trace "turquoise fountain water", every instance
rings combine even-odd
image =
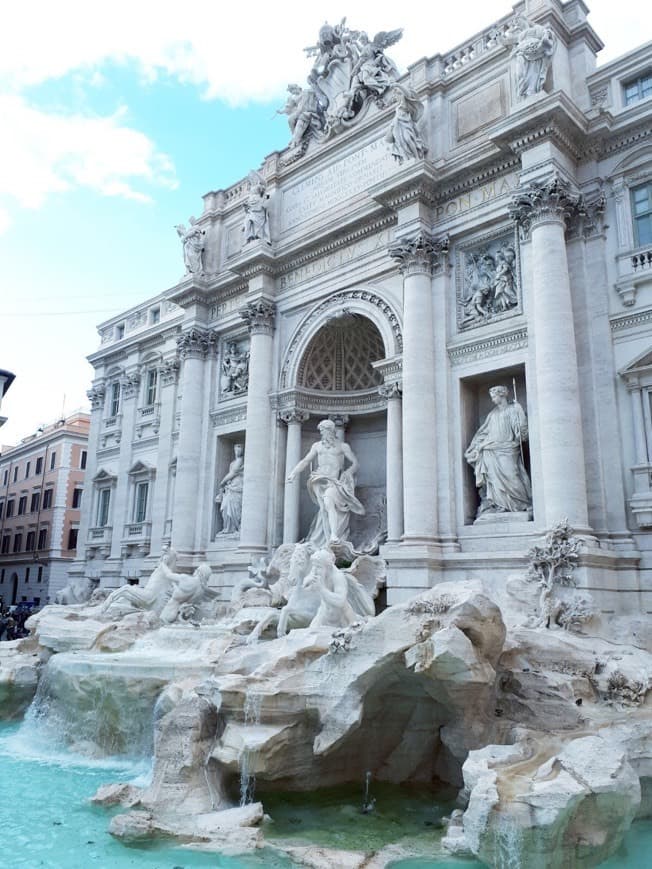
[[[115,869],[146,867],[153,869],[190,869],[207,866],[216,869],[289,869],[294,863],[268,849],[255,856],[235,858],[160,845],[145,848],[128,848],[107,833],[111,812],[91,806],[88,799],[102,783],[139,779],[142,783],[150,772],[146,763],[125,762],[118,758],[91,760],[75,755],[46,738],[32,719],[21,724],[0,724],[0,781],[4,787],[0,806],[0,826],[5,836],[0,855],[0,868],[84,869],[94,866]],[[435,804],[427,793],[412,792],[378,783],[373,788],[376,803],[373,811],[363,815],[360,809],[361,789],[341,788],[307,794],[260,794],[273,820],[264,831],[270,843],[312,844],[356,850],[374,850],[403,838],[423,853],[435,848],[440,835],[436,820],[450,807],[446,803]],[[619,853],[604,865],[602,869],[640,869],[648,865],[652,847],[652,821],[635,824]],[[478,862],[422,857],[394,862],[391,869],[461,869],[481,866]]]

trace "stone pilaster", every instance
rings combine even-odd
[[[171,545],[182,556],[192,556],[197,546],[197,531],[198,527],[197,510],[201,480],[200,470],[201,446],[206,421],[202,416],[206,359],[215,342],[214,334],[193,327],[177,339],[178,352],[182,363],[181,386],[181,420],[179,434]]]
[[[121,381],[122,417],[122,433],[120,441],[120,450],[116,475],[117,480],[115,489],[112,493],[113,503],[109,510],[112,529],[110,559],[117,560],[122,557],[122,540],[125,529],[131,518],[129,514],[129,493],[130,479],[128,475],[132,461],[132,442],[134,437],[137,406],[141,380],[141,376],[139,370],[132,370],[126,372]]]
[[[436,415],[432,275],[435,261],[447,250],[447,239],[434,239],[424,231],[396,240],[388,252],[396,260],[403,275],[404,283],[403,397],[402,405],[403,427],[404,542],[431,542],[437,538],[438,529],[436,495],[437,481],[435,431]]]
[[[301,481],[299,477],[291,482],[287,480],[287,476],[300,460],[302,456],[301,444],[302,440],[302,425],[309,419],[309,414],[304,411],[293,409],[284,411],[279,414],[280,419],[286,424],[287,428],[284,497],[283,530],[283,543],[297,543],[299,538]]]
[[[629,377],[627,381],[627,389],[630,395],[632,411],[632,418],[635,448],[635,465],[644,465],[648,463],[648,457],[647,442],[643,409],[643,403],[642,388],[638,379]]]
[[[162,550],[165,533],[166,509],[168,502],[169,470],[173,449],[172,433],[174,429],[176,410],[176,385],[178,381],[180,363],[177,357],[167,361],[159,368],[160,412],[157,455],[157,474],[151,506],[151,519],[152,523],[150,556],[159,556]]]
[[[272,382],[273,358],[273,340],[275,316],[275,305],[264,297],[247,304],[239,313],[248,326],[250,337],[249,386],[247,397],[246,439],[240,548],[250,551],[265,551],[267,544],[268,518],[272,472],[271,445],[273,421],[269,398]]]
[[[379,386],[379,392],[387,401],[387,435],[386,458],[386,480],[387,524],[388,542],[399,542],[403,533],[403,466],[402,407],[402,392],[400,383],[396,382]]]
[[[549,180],[531,182],[515,195],[510,213],[519,225],[522,238],[531,237],[532,262],[529,330],[534,337],[532,367],[536,385],[536,406],[534,410],[537,421],[539,458],[538,495],[535,491],[535,520],[549,528],[565,516],[575,529],[588,529],[588,515],[583,433],[579,389],[578,364],[565,236],[566,226],[581,212],[581,197],[572,192],[569,184],[554,174]],[[543,515],[536,515],[537,504],[542,506]]]
[[[82,498],[76,557],[70,573],[82,573],[84,570],[76,570],[86,558],[86,550],[89,528],[94,524],[94,518],[92,513],[93,499],[93,479],[98,471],[97,453],[102,425],[106,393],[106,388],[103,382],[95,382],[87,393],[91,406],[91,415],[87,451],[87,461]]]

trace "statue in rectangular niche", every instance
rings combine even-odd
[[[503,238],[492,242],[484,247],[466,251],[463,255],[462,267],[463,271],[463,285],[459,300],[458,319],[461,329],[485,323],[518,307],[517,261],[516,252],[511,240]]]
[[[502,385],[490,387],[489,394],[495,407],[488,415],[473,437],[464,455],[466,460],[474,469],[476,486],[479,492],[480,502],[477,513],[477,519],[498,513],[530,512],[532,505],[531,483],[524,464],[522,444],[528,437],[527,418],[521,406],[516,400],[508,402],[509,389]]]
[[[218,493],[215,500],[220,510],[222,522],[222,528],[219,533],[223,535],[235,534],[240,531],[242,512],[243,476],[244,472],[244,447],[242,443],[234,443],[234,458],[230,464],[228,473],[221,479],[218,485]]]
[[[246,393],[248,388],[249,370],[249,352],[240,347],[236,341],[229,341],[226,346],[222,357],[220,383],[222,396],[227,397],[237,396]]]

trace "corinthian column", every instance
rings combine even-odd
[[[543,504],[543,517],[535,515],[535,519],[543,520],[548,528],[565,516],[576,529],[588,528],[587,495],[577,356],[565,236],[566,223],[580,212],[581,198],[571,193],[568,183],[555,175],[546,182],[532,182],[517,192],[510,212],[520,227],[521,235],[531,234],[532,260],[530,311],[530,333],[533,339],[533,367],[536,384],[536,418],[538,422],[539,479],[534,481],[543,492],[543,498],[535,497],[535,504]]]
[[[287,480],[287,476],[294,467],[298,464],[302,457],[301,444],[302,425],[309,417],[309,413],[295,409],[280,412],[280,418],[287,426],[286,460],[285,464],[286,474],[284,490],[283,539],[283,543],[298,543],[299,536],[300,479],[299,475],[291,482]]]
[[[387,525],[387,532],[388,542],[398,542],[401,538],[403,531],[403,468],[402,445],[402,399],[401,384],[395,382],[379,386],[379,392],[387,401],[387,426],[386,471]]]
[[[402,405],[403,419],[404,536],[405,542],[433,541],[438,533],[436,492],[437,486],[436,453],[434,436],[436,412],[435,385],[435,362],[432,287],[431,279],[434,260],[440,256],[448,240],[435,240],[420,230],[416,235],[396,240],[388,252],[398,263],[404,279],[403,397]]]
[[[205,360],[214,342],[214,336],[202,330],[192,328],[177,339],[178,349],[183,368],[181,386],[182,401],[177,460],[177,466],[173,513],[172,546],[181,555],[191,555],[196,549],[196,530],[199,526],[197,515],[198,494],[201,482],[200,469],[201,446],[204,421],[202,417]]]
[[[273,339],[275,312],[275,304],[262,298],[241,309],[240,314],[247,324],[250,334],[249,386],[248,385],[246,436],[240,548],[250,550],[265,550],[267,545],[268,513],[272,475],[271,445],[273,420],[270,406],[269,396],[272,385]]]

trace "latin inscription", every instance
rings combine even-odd
[[[463,213],[492,200],[511,193],[517,186],[516,176],[512,175],[495,180],[445,202],[435,207],[435,220],[440,221]]]
[[[370,144],[299,183],[283,191],[282,216],[282,230],[286,231],[306,220],[339,204],[344,204],[356,195],[389,176],[396,168],[386,143],[382,140]]]
[[[281,276],[279,280],[279,288],[282,290],[290,288],[308,279],[331,271],[341,266],[354,261],[364,255],[380,249],[385,250],[389,244],[390,234],[387,229],[379,233],[361,240],[325,256],[318,258],[304,266],[296,268]]]

